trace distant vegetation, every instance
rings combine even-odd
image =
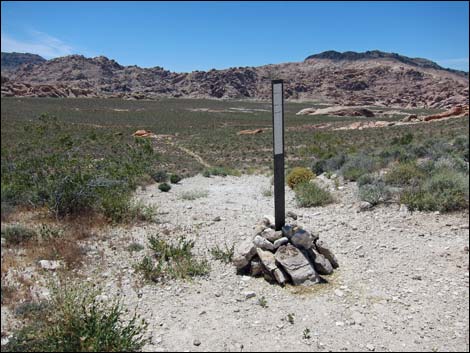
[[[139,183],[145,181],[157,162],[157,157],[149,140],[142,139],[128,140],[121,135],[105,129],[95,129],[71,127],[48,114],[43,114],[33,121],[16,125],[15,138],[9,137],[4,142],[2,133],[1,167],[1,205],[36,207],[46,207],[52,215],[58,218],[73,217],[84,214],[100,213],[112,220],[117,222],[125,220],[130,212],[139,215],[137,208],[132,208],[131,193]]]

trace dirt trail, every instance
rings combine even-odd
[[[356,185],[350,182],[334,192],[337,202],[324,208],[300,209],[296,207],[291,190],[286,190],[287,208],[299,214],[298,223],[318,232],[332,246],[341,266],[328,284],[302,291],[270,285],[262,279],[237,276],[233,266],[211,259],[209,250],[216,245],[233,244],[251,235],[254,225],[264,214],[273,214],[272,197],[262,196],[262,191],[271,185],[267,176],[253,176],[205,178],[201,176],[185,179],[168,193],[161,193],[155,185],[138,192],[136,198],[145,203],[159,206],[161,223],[111,230],[107,241],[96,244],[96,254],[91,253],[85,273],[89,280],[103,285],[108,294],[119,295],[129,308],[134,308],[148,320],[151,342],[144,349],[148,351],[451,351],[469,351],[469,288],[468,253],[463,248],[468,245],[468,212],[445,215],[418,212],[412,214],[399,211],[397,205],[379,207],[369,212],[357,213]],[[139,285],[139,277],[132,268],[149,250],[131,254],[125,250],[131,240],[146,245],[148,236],[157,233],[176,238],[182,234],[196,242],[196,253],[211,260],[211,272],[207,278],[197,278],[190,282]],[[181,200],[181,192],[206,189],[209,196],[191,201]],[[245,291],[255,291],[256,298],[245,299]],[[267,302],[266,309],[257,303],[261,297]],[[287,322],[288,314],[293,314],[294,323]],[[95,265],[98,259],[104,259],[100,267]]]

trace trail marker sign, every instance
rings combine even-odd
[[[274,163],[274,186],[275,220],[275,229],[280,230],[285,224],[285,203],[284,158],[284,110],[283,87],[283,80],[272,80],[272,105],[273,127],[273,141]]]

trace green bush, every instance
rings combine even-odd
[[[199,260],[194,257],[192,253],[194,246],[194,242],[185,240],[184,238],[180,238],[177,244],[173,245],[155,236],[149,237],[149,248],[153,251],[153,255],[156,261],[147,256],[136,266],[136,270],[142,273],[145,279],[150,281],[157,282],[164,281],[170,279],[186,279],[194,277],[206,275],[209,271],[210,267],[206,260]]]
[[[360,176],[357,180],[357,184],[359,187],[367,184],[371,184],[375,183],[378,179],[377,178],[374,174],[370,173],[368,173]]]
[[[382,182],[379,181],[372,184],[365,184],[359,187],[359,198],[364,201],[368,202],[373,205],[377,205],[377,204],[385,202],[389,200],[391,196],[391,193],[387,186]]]
[[[469,180],[467,175],[450,170],[441,170],[424,181],[422,185],[406,190],[401,196],[400,202],[406,204],[411,210],[436,211],[447,212],[468,209],[469,205]]]
[[[124,208],[123,204],[130,201],[130,196],[137,184],[147,176],[157,159],[150,141],[143,139],[128,140],[122,135],[115,134],[105,129],[96,129],[82,128],[73,130],[69,124],[59,123],[56,118],[43,114],[38,120],[24,123],[24,129],[22,133],[29,137],[7,147],[2,144],[1,159],[2,201],[12,205],[26,205],[36,207],[46,206],[54,216],[60,218],[95,212],[106,212],[108,216],[115,210],[119,213]]]
[[[231,263],[234,255],[235,246],[234,244],[230,247],[226,244],[225,243],[224,248],[222,248],[217,245],[210,250],[212,256],[215,260],[219,260],[225,263]]]
[[[71,288],[65,287],[53,289],[51,301],[41,306],[28,306],[27,311],[31,318],[22,328],[15,332],[9,343],[2,347],[2,351],[9,352],[110,352],[127,351],[131,352],[140,350],[146,341],[143,336],[148,324],[135,314],[129,319],[125,319],[125,310],[117,300],[109,303],[104,303],[98,299],[98,292],[88,287],[77,287]]]
[[[307,168],[300,167],[296,167],[291,170],[291,171],[287,176],[287,183],[290,188],[293,189],[298,185],[309,181],[315,177],[315,176],[312,171]]]
[[[170,182],[173,184],[177,184],[178,182],[182,180],[182,177],[176,174],[172,174],[170,178]]]
[[[425,173],[417,166],[416,162],[405,162],[394,165],[390,171],[385,175],[385,183],[396,186],[417,185],[425,177]]]
[[[331,194],[328,190],[323,189],[314,183],[305,182],[300,184],[299,184],[294,188],[295,196],[297,203],[299,207],[310,207],[323,206],[332,202],[333,202],[333,198]]]
[[[156,171],[151,174],[152,179],[156,182],[158,183],[167,182],[168,180],[168,175],[166,171],[160,170],[161,171]]]
[[[167,191],[171,190],[171,186],[169,184],[165,183],[161,183],[158,187],[158,189],[162,191],[163,192],[169,192]]]
[[[361,176],[366,173],[370,173],[378,169],[379,166],[376,160],[372,157],[368,156],[364,154],[360,154],[352,157],[341,167],[340,172],[344,178],[351,181],[355,181]]]
[[[26,242],[37,238],[37,232],[29,228],[19,225],[14,225],[10,226],[6,226],[1,232],[1,237],[5,239],[6,244],[13,245],[18,245],[22,244]]]

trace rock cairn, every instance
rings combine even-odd
[[[287,224],[279,231],[275,231],[273,221],[270,217],[265,216],[260,223],[256,225],[254,237],[246,240],[238,244],[235,250],[233,262],[237,269],[238,273],[258,277],[262,276],[270,282],[276,282],[282,286],[288,283],[295,285],[309,285],[326,282],[320,275],[328,275],[333,273],[334,269],[338,267],[337,259],[324,240],[319,239],[318,235],[309,232],[294,224]]]

